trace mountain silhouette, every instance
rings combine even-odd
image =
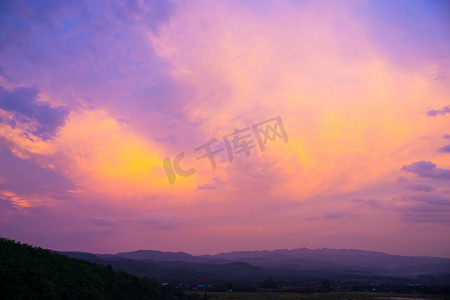
[[[204,279],[217,280],[261,280],[270,277],[286,280],[313,278],[317,277],[338,278],[356,278],[376,276],[406,277],[426,275],[431,276],[446,276],[450,274],[450,258],[445,258],[422,256],[407,256],[393,255],[379,252],[349,249],[316,249],[301,248],[289,250],[285,249],[256,251],[239,251],[209,255],[200,255],[196,256],[183,252],[166,252],[154,250],[142,250],[112,254],[96,254],[80,252],[62,252],[69,256],[85,259],[96,263],[109,264],[118,269],[126,271],[139,276],[145,276],[162,280],[200,280]]]

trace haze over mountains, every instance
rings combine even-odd
[[[274,277],[281,280],[302,279],[320,277],[348,279],[377,276],[410,277],[426,275],[444,277],[448,279],[450,274],[450,259],[424,256],[415,257],[385,254],[380,252],[346,249],[313,249],[302,248],[290,250],[239,251],[212,255],[202,255],[196,256],[183,252],[165,252],[153,250],[142,250],[113,254],[95,254],[80,252],[64,252],[64,254],[104,264],[109,264],[114,267],[137,275],[151,277],[161,280],[260,280],[269,277]]]

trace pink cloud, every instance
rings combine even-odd
[[[438,7],[419,2],[412,5],[371,3],[297,2],[288,1],[259,3],[232,1],[209,2],[129,1],[105,3],[71,1],[58,3],[22,1],[7,3],[1,13],[0,32],[0,193],[1,235],[55,249],[113,252],[141,249],[180,250],[198,253],[264,248],[327,247],[352,247],[408,254],[448,255],[438,242],[450,235],[442,221],[449,211],[435,211],[447,201],[444,195],[449,164],[432,137],[447,136],[450,119],[446,117],[449,89],[445,76],[449,66],[446,20]],[[208,160],[197,160],[196,148],[213,138],[221,141],[225,135],[279,115],[282,119],[290,141],[274,140],[262,151],[255,147],[248,156],[240,153],[229,163],[225,150],[218,156],[216,169],[212,169]],[[195,175],[179,178],[170,186],[162,161],[186,151],[185,165],[197,168]],[[423,229],[427,223],[437,227],[435,236]]]

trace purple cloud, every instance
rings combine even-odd
[[[116,227],[120,225],[120,223],[114,220],[112,220],[105,218],[89,218],[91,219],[86,219],[86,220],[88,223],[93,225],[96,226],[109,228],[110,227]]]
[[[448,145],[446,145],[438,149],[439,152],[445,152],[450,153],[450,144]]]
[[[4,182],[0,182],[0,190],[12,191],[24,195],[39,195],[48,196],[60,200],[72,199],[73,195],[70,191],[74,189],[75,185],[65,176],[51,169],[43,168],[29,160],[22,159],[16,156],[8,149],[6,149],[0,145],[0,160],[1,164],[0,173],[0,178],[5,178]]]
[[[154,53],[154,48],[147,37],[149,30],[156,35],[161,25],[169,21],[177,7],[171,1],[157,0],[138,1],[134,0],[104,2],[80,1],[54,1],[48,0],[38,1],[3,1],[0,10],[0,73],[14,82],[31,83],[69,106],[77,105],[73,100],[78,99],[91,102],[93,106],[100,106],[104,109],[114,111],[121,118],[133,119],[152,110],[174,116],[179,119],[183,118],[183,101],[188,101],[191,94],[187,93],[188,86],[182,87],[180,83],[172,77],[167,62]],[[100,104],[99,98],[108,100]]]
[[[211,190],[216,189],[224,183],[220,178],[216,177],[214,179],[215,184],[210,184],[208,183],[203,185],[199,185],[197,186],[197,190]]]
[[[415,191],[422,192],[431,192],[435,190],[433,186],[427,184],[421,183],[417,183],[411,182],[407,179],[404,177],[399,177],[398,182],[398,184],[404,187]]]
[[[425,177],[435,179],[450,180],[450,170],[447,169],[437,168],[436,164],[433,163],[429,161],[421,161],[417,162],[413,162],[412,164],[408,165],[404,165],[401,170],[408,172],[413,173],[421,177]]]
[[[418,184],[412,184],[408,187],[411,189],[415,191],[426,192],[430,192],[434,191],[434,188],[431,186],[430,185],[417,183]]]
[[[450,210],[450,198],[442,196],[438,194],[419,194],[421,195],[416,195],[408,196],[403,199],[409,203],[406,211],[402,212],[402,216],[406,221],[413,222],[443,223],[447,223],[450,221],[448,217],[448,213]]]
[[[2,122],[14,128],[16,126],[16,122],[33,124],[35,129],[29,132],[46,140],[53,138],[56,134],[59,128],[64,125],[69,112],[66,108],[60,107],[51,107],[49,104],[38,102],[38,90],[35,88],[28,88],[20,87],[15,89],[11,92],[6,90],[0,86],[0,108],[13,114],[15,120],[0,120]]]
[[[442,137],[445,139],[450,139],[450,134],[447,134]]]
[[[402,216],[404,220],[409,222],[416,223],[420,222],[419,223],[423,222],[428,223],[450,223],[450,219],[449,219],[447,214],[443,214],[440,212],[436,212],[428,211],[427,213],[419,212],[412,212],[404,213]]]
[[[217,189],[217,187],[213,185],[209,184],[204,184],[206,185],[198,185],[197,188],[199,190],[206,190]]]
[[[374,199],[370,199],[354,198],[353,200],[352,198],[352,203],[368,206],[372,208],[381,208],[382,206],[381,202],[378,200]]]
[[[435,110],[431,110],[427,112],[428,116],[435,117],[439,115],[443,115],[444,116],[448,113],[450,113],[450,105],[446,106],[441,109]]]
[[[415,195],[409,196],[409,200],[420,202],[423,202],[430,205],[437,206],[449,206],[450,204],[450,200],[449,198],[445,198],[439,195],[435,194],[426,194],[424,195]]]
[[[332,211],[325,213],[325,219],[338,219],[346,217],[353,217],[355,216],[346,212]]]

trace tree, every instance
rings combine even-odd
[[[268,279],[264,280],[263,284],[263,288],[269,289],[273,289],[277,288],[277,284],[276,283],[273,279],[274,278],[266,278]]]

